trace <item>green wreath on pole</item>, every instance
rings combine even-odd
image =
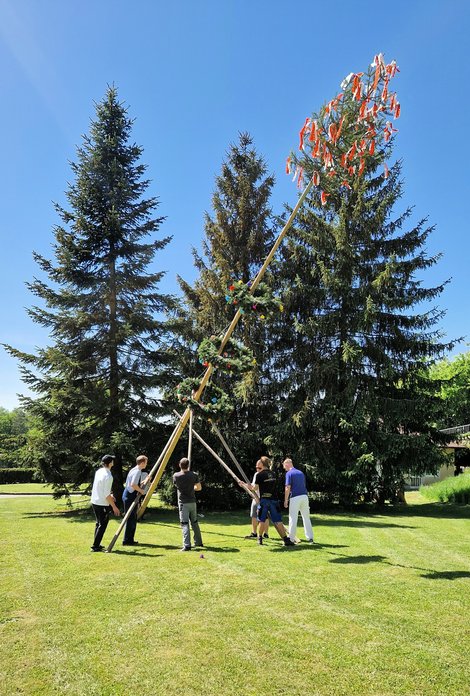
[[[222,339],[213,335],[209,338],[204,339],[201,343],[198,348],[199,361],[205,368],[210,364],[215,368],[231,373],[241,373],[248,372],[256,366],[256,360],[251,350],[241,342],[231,339],[227,342],[222,353],[220,351]]]
[[[227,303],[235,306],[242,313],[256,313],[262,321],[269,315],[277,311],[283,312],[284,308],[279,298],[274,297],[271,290],[267,284],[260,282],[253,294],[251,290],[251,283],[246,284],[239,280],[229,286],[228,291],[225,297]]]
[[[176,395],[179,402],[187,406],[199,408],[214,419],[218,417],[225,417],[231,414],[234,409],[234,406],[227,393],[215,385],[210,383],[206,386],[200,401],[195,401],[194,396],[195,392],[199,389],[201,382],[201,378],[186,378],[176,387]]]

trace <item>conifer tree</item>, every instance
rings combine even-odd
[[[10,353],[19,359],[25,383],[37,394],[37,398],[23,397],[22,402],[38,425],[30,444],[30,459],[57,488],[89,481],[92,468],[101,455],[110,451],[118,458],[113,471],[118,481],[122,478],[121,463],[129,465],[135,455],[135,448],[148,446],[148,435],[152,429],[158,430],[155,420],[162,410],[158,395],[168,371],[167,329],[162,315],[174,305],[173,298],[157,291],[163,273],[148,270],[156,252],[166,246],[171,239],[154,237],[164,219],[155,215],[158,199],[143,197],[150,183],[144,177],[146,166],[140,162],[142,148],[131,141],[132,122],[114,87],[109,87],[102,103],[96,104],[96,117],[77,152],[77,161],[71,164],[74,178],[66,193],[69,207],[55,206],[61,221],[54,231],[53,261],[35,252],[34,257],[47,280],[35,279],[27,286],[41,302],[27,311],[32,320],[48,328],[51,344],[30,355],[9,346]]]
[[[216,179],[216,187],[212,199],[213,213],[205,215],[205,236],[202,244],[203,254],[193,250],[195,265],[199,274],[193,285],[179,277],[180,286],[183,292],[184,308],[179,317],[180,342],[178,351],[181,372],[184,376],[201,374],[202,368],[195,357],[197,347],[201,340],[212,335],[218,335],[226,329],[234,315],[234,307],[226,302],[227,288],[235,281],[240,280],[246,283],[255,276],[273,242],[272,217],[269,201],[274,181],[273,176],[267,174],[266,164],[256,151],[249,133],[240,133],[238,142],[230,146],[220,174]],[[253,352],[257,366],[250,384],[246,385],[228,424],[221,426],[231,446],[244,465],[251,467],[253,458],[262,454],[263,404],[261,384],[268,350],[266,324],[246,316],[237,326],[237,338]],[[217,372],[212,380],[233,396],[234,380]],[[210,461],[205,468],[206,480],[212,476],[214,483],[221,478],[217,463]],[[219,491],[216,497],[221,501]],[[197,428],[205,427],[198,423]]]
[[[391,118],[399,115],[399,102],[388,86],[397,69],[394,62],[387,66],[379,55],[367,74],[351,74],[342,85],[344,91],[309,119],[300,133],[301,154],[293,157],[297,176],[313,177],[315,186],[297,217],[276,276],[281,283],[287,322],[279,327],[274,366],[279,404],[279,421],[269,440],[280,451],[307,465],[317,487],[330,497],[349,503],[360,498],[382,500],[395,495],[408,471],[419,473],[434,468],[440,455],[435,446],[438,436],[432,426],[435,413],[435,402],[421,367],[442,355],[452,344],[442,342],[437,324],[442,313],[432,305],[444,287],[424,287],[421,274],[439,260],[426,254],[426,241],[432,230],[424,219],[404,230],[412,215],[411,209],[393,213],[403,191],[400,161],[388,169],[386,162],[392,151],[394,129]]]

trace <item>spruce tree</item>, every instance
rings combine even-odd
[[[391,155],[395,128],[392,123],[400,108],[395,94],[391,94],[389,84],[397,69],[393,62],[386,67],[380,55],[366,74],[349,75],[343,84],[343,92],[308,119],[300,135],[301,152],[293,158],[297,177],[313,178],[315,186],[296,219],[276,275],[281,285],[287,322],[279,326],[274,362],[279,408],[279,420],[269,439],[273,447],[307,465],[316,487],[328,497],[349,503],[361,498],[380,500],[395,496],[407,471],[421,473],[436,466],[439,456],[433,424],[436,404],[422,367],[440,356],[452,345],[441,341],[438,325],[442,313],[432,305],[444,286],[424,287],[421,274],[440,258],[427,256],[425,246],[432,229],[424,219],[404,230],[413,213],[410,208],[393,213],[403,193],[400,161],[388,169],[386,161]]]
[[[30,459],[58,489],[90,480],[92,467],[103,454],[110,452],[118,457],[113,472],[119,483],[122,478],[122,464],[130,465],[138,448],[148,447],[150,430],[158,430],[156,419],[162,411],[158,393],[166,379],[169,361],[167,332],[164,315],[175,304],[171,297],[157,291],[164,272],[149,271],[156,252],[167,245],[171,238],[155,238],[163,219],[155,216],[158,199],[143,197],[150,183],[144,177],[146,166],[140,162],[142,148],[131,141],[132,122],[114,87],[109,87],[102,103],[96,104],[96,117],[77,152],[77,161],[71,164],[74,180],[67,188],[68,208],[55,205],[61,222],[54,230],[53,260],[34,252],[34,257],[46,279],[35,279],[27,286],[41,302],[27,311],[32,320],[48,328],[51,344],[30,355],[9,346],[9,352],[20,360],[24,382],[37,394],[37,398],[22,397],[22,403],[38,425],[30,441]]]
[[[216,179],[216,186],[212,199],[213,213],[205,215],[205,234],[202,245],[202,254],[193,251],[198,277],[192,285],[179,277],[180,286],[183,292],[183,308],[179,318],[179,363],[182,376],[196,376],[202,373],[203,368],[197,359],[196,349],[202,339],[224,332],[234,315],[235,308],[226,301],[228,287],[235,281],[246,283],[255,277],[273,242],[272,215],[269,201],[274,181],[273,175],[268,175],[265,162],[257,153],[249,133],[240,133],[238,142],[230,146],[220,174]],[[236,338],[252,351],[256,360],[256,367],[249,382],[244,382],[236,397],[234,393],[234,380],[216,371],[211,381],[227,391],[233,399],[238,398],[236,410],[227,422],[219,424],[227,440],[241,462],[251,470],[254,458],[264,453],[262,430],[265,426],[262,388],[268,345],[267,324],[248,316],[237,327]],[[203,467],[206,480],[212,480],[214,486],[220,481],[220,466],[201,451],[198,458],[208,462]],[[233,489],[226,499],[221,497],[225,485],[212,496],[219,503],[231,505],[237,497]],[[207,426],[195,420],[196,427],[207,432]]]

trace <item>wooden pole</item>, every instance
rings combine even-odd
[[[153,480],[138,512],[138,519],[142,516],[177,444],[189,420],[191,411],[188,407],[184,413],[179,424],[167,444],[167,450],[157,474]],[[294,220],[300,207],[305,199],[313,184],[312,178],[302,193],[267,257],[251,285],[251,289],[254,291],[261,281],[268,266]],[[239,309],[232,320],[221,342],[218,354],[221,355],[228,341],[231,337],[242,315]],[[202,378],[199,388],[193,398],[198,403],[213,371],[213,367],[210,363]]]
[[[232,460],[240,472],[246,483],[251,483],[241,466],[238,462],[228,445],[217,426],[212,421],[212,429],[219,438],[222,444],[226,450]]]
[[[235,480],[238,485],[239,478],[223,460],[219,456],[203,439],[194,429],[194,435],[198,440],[212,455],[225,469]],[[243,487],[254,500],[259,503],[259,498],[255,492]],[[182,417],[175,411],[173,412],[180,418]]]
[[[191,467],[192,444],[193,426],[193,418],[194,414],[192,409],[191,411],[190,416],[189,428],[188,443],[188,453],[187,457],[189,461],[189,470]]]

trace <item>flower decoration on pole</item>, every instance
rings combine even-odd
[[[233,305],[243,314],[254,313],[263,321],[271,313],[285,310],[282,303],[278,298],[274,297],[268,285],[264,283],[259,283],[254,293],[252,292],[250,283],[245,284],[242,280],[238,280],[230,285],[225,298],[227,303]]]
[[[215,368],[231,373],[241,373],[248,372],[256,366],[256,361],[251,350],[240,342],[234,339],[230,339],[226,344],[223,351],[221,352],[222,339],[220,337],[212,336],[203,340],[198,348],[198,354],[200,363],[206,368],[210,363]]]
[[[386,65],[382,54],[377,54],[367,72],[350,73],[341,84],[341,92],[323,106],[319,113],[306,118],[299,134],[299,149],[303,156],[292,154],[287,158],[286,173],[293,174],[293,179],[302,190],[304,183],[304,173],[310,174],[322,205],[326,206],[339,185],[342,190],[351,189],[364,173],[367,163],[375,158],[376,163],[383,161],[384,153],[378,151],[391,140],[396,130],[391,121],[400,117],[400,105],[395,92],[390,91],[390,83],[399,70],[395,60]],[[384,178],[388,177],[388,167],[384,162]]]

